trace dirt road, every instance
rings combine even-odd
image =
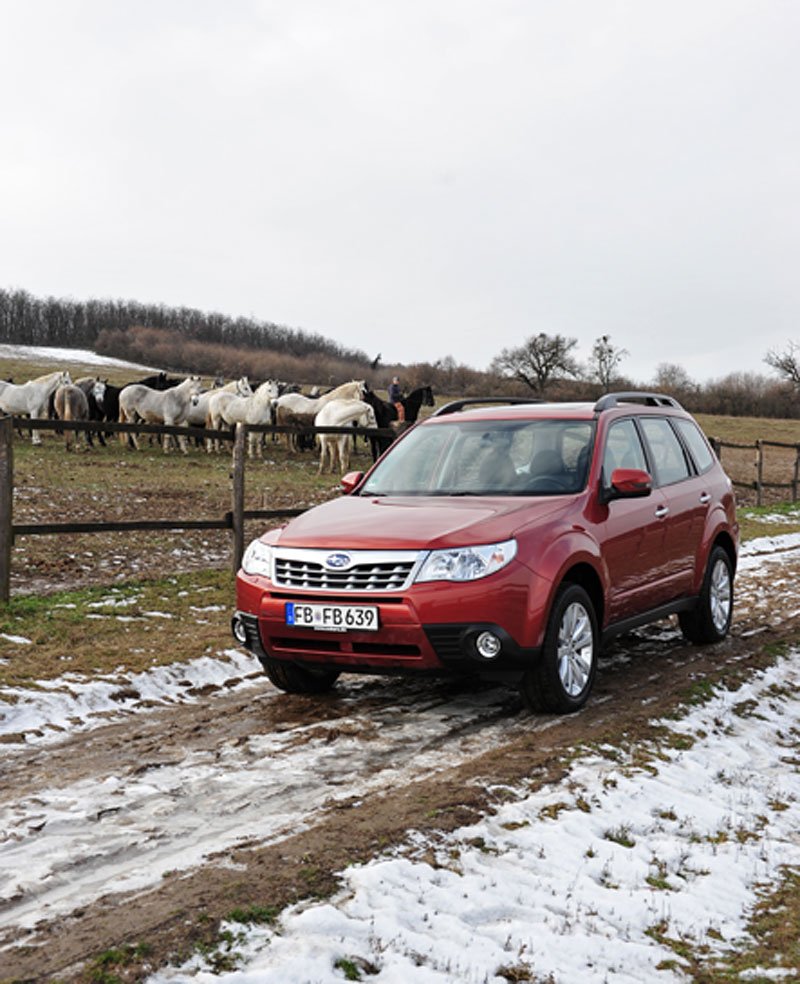
[[[236,908],[281,907],[300,898],[326,894],[336,887],[336,872],[403,840],[411,830],[450,830],[493,806],[507,784],[539,785],[557,779],[577,744],[646,736],[656,720],[709,680],[732,679],[771,660],[772,645],[800,636],[800,551],[764,545],[764,555],[747,558],[737,582],[738,607],[732,638],[711,650],[686,646],[671,622],[623,638],[604,656],[594,697],[583,713],[567,718],[528,715],[514,690],[448,681],[404,681],[346,676],[333,695],[322,698],[287,697],[274,690],[253,661],[252,674],[209,688],[202,701],[153,709],[144,695],[128,714],[46,744],[4,750],[0,796],[0,980],[90,980],[97,956],[130,943],[130,960],[113,971],[120,980],[140,979],[153,967],[188,956],[195,944],[213,940],[218,922]]]

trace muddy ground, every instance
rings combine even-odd
[[[740,577],[734,630],[728,641],[711,649],[686,646],[670,622],[621,639],[604,655],[593,699],[580,714],[561,718],[527,713],[514,689],[463,682],[343,677],[334,694],[312,698],[278,695],[253,661],[252,674],[241,686],[210,688],[201,702],[154,709],[144,700],[135,714],[47,745],[3,749],[0,807],[6,818],[2,836],[22,843],[37,837],[43,858],[56,851],[60,858],[40,884],[24,882],[0,904],[0,981],[97,981],[102,955],[116,949],[127,956],[112,972],[120,980],[140,980],[157,967],[187,958],[198,946],[213,946],[220,921],[238,909],[273,913],[296,900],[327,895],[337,887],[337,872],[404,841],[411,831],[446,832],[474,819],[503,797],[503,785],[525,783],[529,789],[558,779],[577,746],[598,742],[636,741],[650,734],[654,720],[674,710],[703,680],[735,681],[743,672],[773,660],[775,646],[800,639],[800,612],[776,604],[770,576],[755,572]],[[30,553],[27,584],[46,588],[162,573],[166,568],[228,563],[228,542],[223,533],[198,539],[161,537],[121,546],[99,536],[47,554],[23,544],[16,570]],[[110,790],[106,806],[86,812],[70,842],[47,813],[57,796],[106,785]],[[159,870],[159,876],[138,884],[131,873],[139,864]],[[798,583],[797,558],[785,562],[780,576]],[[187,842],[203,860],[187,860]],[[118,891],[128,878],[135,887]]]

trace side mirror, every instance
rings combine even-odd
[[[619,468],[614,470],[611,476],[611,488],[606,491],[606,501],[617,498],[634,498],[645,497],[651,494],[653,485],[651,477],[648,472],[640,469]]]
[[[364,477],[364,473],[359,471],[346,473],[340,480],[340,487],[343,494],[348,495],[358,486]]]

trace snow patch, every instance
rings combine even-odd
[[[14,345],[8,344],[0,344],[0,358],[11,359],[32,359],[47,360],[62,363],[74,363],[131,369],[149,372],[158,370],[148,366],[100,355],[91,350],[55,347]]]
[[[121,673],[88,678],[75,674],[66,674],[56,679],[40,682],[38,691],[25,688],[0,688],[0,735],[16,735],[30,745],[61,739],[70,731],[85,730],[99,720],[105,723],[137,711],[146,703],[148,707],[200,700],[197,694],[209,687],[224,687],[231,693],[230,683],[235,678],[242,678],[238,688],[253,684],[246,677],[261,676],[260,669],[252,656],[231,648],[214,658],[206,656],[187,663],[183,662],[158,667],[136,674]]]
[[[242,968],[234,973],[212,973],[199,956],[179,970],[163,970],[149,978],[149,984],[258,984],[270,980],[291,984],[338,980],[337,960],[370,967],[370,981],[450,984],[499,980],[501,968],[523,968],[538,980],[601,982],[681,981],[686,977],[667,968],[666,961],[683,962],[658,936],[711,947],[713,954],[739,947],[756,889],[778,879],[781,865],[800,865],[800,773],[786,766],[787,756],[797,755],[800,718],[800,650],[733,693],[725,691],[678,723],[660,722],[689,748],[662,743],[650,763],[638,767],[616,748],[620,763],[595,754],[578,761],[564,781],[531,794],[516,788],[516,799],[479,823],[435,840],[415,836],[396,854],[343,872],[344,888],[331,902],[299,905],[286,912],[275,930],[229,925]],[[758,713],[740,713],[752,700]]]

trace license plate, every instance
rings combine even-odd
[[[370,631],[378,629],[378,606],[362,606],[328,605],[313,603],[299,603],[287,602],[285,606],[285,620],[287,625],[329,631]]]

